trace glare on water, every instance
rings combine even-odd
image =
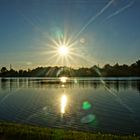
[[[62,95],[61,98],[61,113],[64,114],[65,113],[65,109],[67,104],[67,99],[66,95]]]
[[[67,83],[66,82],[68,78],[66,77],[60,77],[60,81],[63,83]]]

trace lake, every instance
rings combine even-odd
[[[34,125],[46,127],[57,128],[63,128],[72,130],[76,130],[94,132],[100,132],[120,134],[140,134],[140,77],[133,78],[129,77],[130,78],[69,78],[63,77],[61,78],[0,78],[0,120],[3,121],[15,122]]]

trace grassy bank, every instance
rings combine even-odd
[[[140,138],[140,137],[136,136],[120,136],[108,134],[104,134],[96,133],[98,134],[87,133],[75,131],[71,131],[67,130],[59,129],[43,128],[34,126],[22,125],[18,124],[10,123],[1,122],[0,125],[0,140],[60,140],[85,140],[89,139],[98,140],[139,140]]]

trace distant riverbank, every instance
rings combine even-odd
[[[12,123],[1,122],[0,125],[0,140],[35,140],[35,139],[40,140],[48,140],[52,139],[53,140],[57,139],[57,140],[61,139],[66,140],[85,140],[89,139],[100,140],[139,140],[140,138],[140,136],[134,136],[136,135],[130,136],[122,136],[109,134],[93,133],[88,133],[75,131],[60,129],[45,128],[34,126],[24,125]]]
[[[6,67],[2,67],[0,70],[0,77],[59,77],[63,76],[70,77],[139,77],[140,75],[140,60],[139,60],[134,63],[130,65],[125,65],[127,64],[120,65],[117,63],[114,65],[113,66],[109,64],[104,65],[102,68],[98,66],[95,65],[90,67],[85,67],[75,68],[63,66],[56,66],[50,67],[52,66],[44,67],[39,67],[32,69],[24,70],[22,69],[18,70],[14,70],[11,66],[9,71]]]

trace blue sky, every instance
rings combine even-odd
[[[75,54],[78,55],[71,55],[72,59],[68,61],[67,65],[73,67],[90,66],[100,64],[98,65],[102,66],[107,63],[113,64],[117,63],[124,64],[122,63],[130,64],[134,62],[140,58],[140,12],[140,0],[71,0],[4,0],[0,0],[0,67],[4,66],[8,66],[12,63],[13,68],[17,69],[24,68],[31,68],[39,66],[58,65],[66,65],[61,63],[63,62],[56,61],[57,57],[51,57],[56,54],[52,54],[48,53],[54,49],[54,48],[50,46],[56,45],[50,40],[58,40],[59,36],[63,41],[63,37],[67,39],[72,38],[70,43],[78,42],[72,46]]]

